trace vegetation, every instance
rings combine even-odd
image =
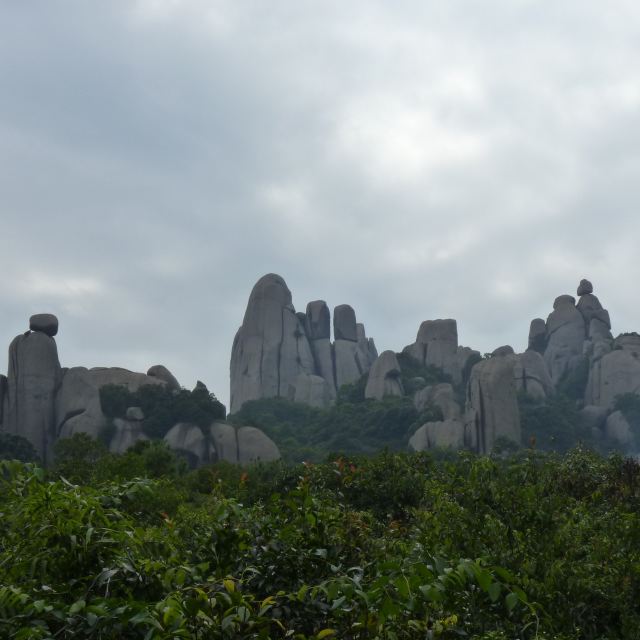
[[[640,622],[640,465],[616,456],[606,459],[579,448],[561,457],[527,451],[508,458],[483,458],[464,453],[444,462],[422,454],[383,453],[373,457],[337,457],[319,465],[263,465],[245,469],[222,463],[187,473],[170,465],[157,477],[125,456],[99,455],[82,485],[24,462],[0,462],[0,638],[197,639],[310,638],[385,639],[441,638],[597,640],[635,639]],[[111,478],[101,478],[100,467],[112,469]]]
[[[0,460],[18,460],[24,462],[39,462],[39,457],[32,444],[25,438],[20,436],[9,434],[4,432],[0,432]]]
[[[176,423],[185,422],[197,425],[203,428],[207,427],[215,420],[224,420],[227,410],[204,385],[198,386],[192,391],[184,389],[175,392],[163,385],[145,385],[135,392],[130,392],[125,386],[112,384],[100,388],[100,399],[103,412],[110,419],[125,418],[128,407],[140,407],[144,413],[143,430],[146,435],[152,438],[162,438]]]

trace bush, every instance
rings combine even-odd
[[[0,460],[16,460],[24,462],[39,462],[40,459],[31,442],[21,436],[0,432]]]

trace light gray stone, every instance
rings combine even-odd
[[[610,322],[604,322],[598,318],[594,317],[590,321],[588,334],[589,338],[592,342],[603,341],[603,340],[607,341],[612,340],[612,335],[610,331]]]
[[[537,351],[527,350],[525,353],[515,356],[514,373],[517,391],[523,391],[534,398],[541,399],[545,399],[554,394],[554,387],[553,382],[546,367],[543,357]]]
[[[377,349],[372,338],[367,338],[364,325],[361,323],[357,323],[356,326],[358,342],[357,356],[360,364],[360,368],[365,372],[369,371],[378,357]]]
[[[315,374],[315,363],[306,332],[291,303],[291,294],[283,279],[275,274],[268,274],[257,282],[251,293],[241,328],[237,332],[232,349],[231,366],[231,412],[237,412],[246,401],[277,396],[287,397],[289,386],[300,373]]]
[[[303,403],[313,407],[322,408],[326,408],[330,406],[335,399],[335,392],[332,392],[326,380],[322,377],[309,374],[299,374],[298,376],[290,386],[289,399],[295,402]]]
[[[57,317],[52,314],[44,313],[46,314],[38,314],[32,315],[29,322],[29,326],[32,331],[36,331],[44,333],[50,337],[57,335],[59,326]]]
[[[306,333],[310,340],[330,339],[330,312],[325,300],[317,300],[308,303],[306,310]]]
[[[531,321],[530,326],[528,342],[528,349],[543,353],[546,347],[546,335],[547,329],[545,320],[541,318],[536,318]]]
[[[334,337],[335,341],[341,340],[358,341],[355,312],[352,307],[346,304],[335,306],[333,319],[334,329]]]
[[[634,435],[628,422],[621,411],[616,411],[609,416],[606,421],[605,432],[608,437],[624,447],[628,447],[634,443]]]
[[[329,338],[323,338],[310,341],[315,363],[315,372],[326,381],[328,386],[329,392],[334,400],[336,396],[336,385],[334,371],[333,350]]]
[[[579,284],[577,291],[577,295],[580,296],[588,295],[593,293],[593,286],[591,282],[585,279],[582,279]]]
[[[353,341],[345,340],[335,340],[333,347],[335,367],[336,385],[337,389],[346,384],[354,383],[366,372],[358,357],[358,343]]]
[[[585,397],[586,403],[603,407],[612,408],[617,396],[626,393],[633,393],[640,394],[640,356],[637,352],[623,349],[616,349],[597,359],[592,359]]]
[[[100,400],[100,389],[107,385],[118,385],[126,387],[132,393],[147,385],[157,385],[166,386],[166,383],[158,378],[120,368],[95,368],[75,367],[67,370],[63,377],[55,399],[55,418],[56,432],[60,438],[67,438],[77,433],[85,433],[97,439],[104,428],[108,425],[108,421],[103,413]]]
[[[467,405],[466,420],[471,439],[474,443],[479,453],[488,453],[492,451],[497,438],[504,437],[518,444],[521,442],[521,429],[515,379],[515,370],[516,358],[513,354],[500,357],[493,357],[478,363],[473,367],[467,391]]]
[[[210,440],[216,452],[216,460],[229,462],[234,464],[238,463],[238,441],[236,433],[236,429],[233,425],[223,422],[214,422],[209,428]]]
[[[512,355],[515,353],[513,348],[509,345],[505,345],[497,348],[491,353],[492,357],[499,357],[508,355]]]
[[[454,388],[450,383],[442,383],[440,384],[427,386],[414,394],[414,405],[419,413],[426,410],[428,406],[433,406],[441,409],[444,420],[456,420],[461,418],[461,408],[456,400]]]
[[[12,341],[9,350],[9,366],[7,384],[7,418],[4,427],[8,433],[24,437],[32,444],[44,463],[48,463],[52,458],[52,448],[55,441],[55,394],[61,378],[61,372],[55,340],[44,332],[35,331],[18,336]]]
[[[409,440],[409,449],[418,452],[438,448],[447,448],[457,450],[468,448],[468,440],[465,426],[460,420],[452,419],[443,421],[429,422],[420,427]]]
[[[144,420],[144,414],[142,408],[137,406],[135,407],[129,407],[126,412],[126,419],[130,421],[140,421]]]
[[[586,294],[581,296],[576,307],[583,317],[586,325],[588,327],[593,317],[601,317],[601,314],[604,310],[598,298],[592,294]]]
[[[568,370],[573,370],[580,364],[583,351],[583,344],[586,338],[586,330],[584,318],[574,305],[575,299],[571,296],[565,295],[557,298],[554,304],[554,310],[547,319],[547,344],[544,354],[545,363],[555,386]]]
[[[211,454],[215,455],[215,449],[210,445],[201,428],[197,425],[186,423],[178,423],[164,436],[164,440],[171,449],[184,455],[189,463],[190,467],[194,468],[208,463],[210,459]]]
[[[246,426],[242,426],[237,429],[238,452],[238,460],[239,464],[244,465],[259,462],[269,462],[277,460],[281,457],[280,452],[276,444],[262,431],[254,427]]]
[[[640,353],[640,336],[636,333],[632,333],[628,334],[622,334],[617,337],[614,342],[614,348],[616,348],[635,353]]]
[[[115,428],[113,436],[109,444],[109,450],[111,453],[120,454],[124,453],[139,441],[150,440],[142,431],[142,423],[138,421],[130,421],[117,418],[112,421]]]
[[[373,364],[370,370],[365,391],[365,398],[370,398],[379,400],[386,396],[400,396],[404,395],[404,391],[401,379],[401,373],[399,364],[396,355],[393,351],[387,350],[380,355]]]
[[[147,374],[148,376],[155,377],[166,383],[168,389],[177,391],[181,389],[181,387],[178,381],[168,368],[163,365],[154,365],[148,369]]]

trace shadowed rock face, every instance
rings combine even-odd
[[[56,438],[55,427],[55,394],[61,378],[61,372],[55,340],[43,331],[33,331],[16,337],[12,342],[9,349],[9,365],[7,385],[7,416],[5,428],[8,432],[25,438],[30,441],[38,454],[46,464],[52,458],[52,448]]]

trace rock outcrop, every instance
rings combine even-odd
[[[147,376],[158,378],[161,381],[165,382],[168,388],[172,390],[179,391],[181,387],[178,381],[172,373],[163,365],[154,365],[148,369]]]
[[[409,449],[418,452],[438,448],[447,448],[457,450],[468,448],[471,444],[467,430],[461,421],[452,419],[441,421],[429,422],[420,427],[409,440]]]
[[[583,347],[586,337],[585,322],[583,316],[576,307],[574,297],[567,295],[557,297],[554,303],[554,309],[547,319],[546,327],[547,344],[544,354],[544,359],[554,384],[558,383],[566,372],[575,369],[580,363],[583,352]]]
[[[620,348],[606,353],[601,357],[592,359],[586,391],[586,404],[612,408],[617,396],[626,393],[640,394],[640,353]]]
[[[518,354],[515,358],[514,373],[517,391],[522,391],[539,400],[543,400],[554,394],[554,385],[547,369],[543,358],[538,351],[528,350],[522,354]]]
[[[429,407],[435,407],[441,410],[444,421],[453,420],[459,420],[461,417],[461,410],[460,406],[456,400],[454,388],[450,383],[442,383],[440,384],[427,386],[415,393],[414,398],[414,405],[419,412],[425,411]]]
[[[260,279],[251,293],[242,325],[236,335],[231,356],[231,413],[237,412],[246,401],[277,396],[310,400],[316,405],[321,397],[324,408],[334,402],[338,389],[342,386],[356,381],[369,370],[377,355],[373,341],[367,338],[363,326],[357,323],[354,309],[348,305],[340,305],[335,308],[333,318],[335,343],[330,342],[331,315],[325,301],[319,300],[308,303],[305,314],[297,314],[293,306],[291,293],[280,276],[269,274]],[[327,386],[321,391],[317,377],[322,378]]]
[[[52,314],[36,314],[31,316],[29,323],[30,330],[36,332],[41,332],[53,338],[57,335],[59,326],[58,320],[56,316]]]
[[[475,365],[472,370],[467,391],[466,425],[473,445],[479,453],[488,453],[492,451],[498,438],[505,438],[518,444],[521,440],[520,418],[516,390],[515,374],[516,356],[511,354],[502,356],[494,356]]]
[[[401,373],[399,364],[396,355],[393,351],[387,350],[382,353],[376,360],[370,370],[365,390],[365,398],[381,399],[386,396],[400,396],[404,395],[404,391],[401,379]]]
[[[215,457],[215,448],[205,436],[202,429],[197,425],[186,423],[179,423],[170,429],[168,433],[164,436],[164,440],[171,449],[179,453],[185,457],[190,467],[193,468],[209,463],[211,459]]]
[[[7,415],[4,427],[7,432],[23,437],[30,441],[38,454],[45,463],[52,459],[52,448],[56,439],[55,424],[55,395],[61,379],[61,372],[56,343],[53,337],[43,331],[37,330],[17,336],[12,342],[9,349],[9,365],[7,381],[6,402]],[[32,317],[32,326],[42,326],[51,332],[51,320],[46,323],[34,322]]]

